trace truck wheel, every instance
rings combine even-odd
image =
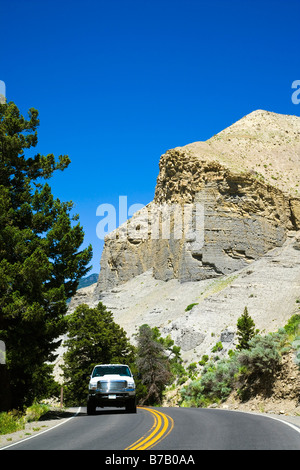
[[[96,411],[96,406],[94,400],[88,400],[87,405],[87,414],[90,415],[94,415]]]
[[[126,406],[126,411],[130,413],[135,413],[137,412],[136,403],[136,399],[134,398],[129,401],[129,402]]]

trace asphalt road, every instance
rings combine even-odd
[[[137,413],[133,414],[126,413],[123,409],[108,409],[100,410],[93,416],[87,416],[83,407],[77,415],[61,424],[35,436],[6,447],[1,450],[89,450],[122,451],[127,450],[128,454],[133,450],[170,451],[178,452],[192,450],[300,450],[300,427],[261,415],[223,410],[188,408],[138,408]]]

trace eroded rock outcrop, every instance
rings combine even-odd
[[[151,269],[155,278],[161,280],[177,279],[181,281],[196,281],[225,275],[241,269],[258,259],[275,247],[282,246],[286,239],[288,230],[300,230],[300,199],[298,195],[300,188],[300,117],[286,116],[259,110],[249,115],[205,142],[199,142],[169,150],[161,156],[154,201],[133,216],[129,221],[107,236],[101,260],[101,269],[95,293],[96,297],[101,297],[101,292],[107,291]]]

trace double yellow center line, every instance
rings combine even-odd
[[[144,407],[139,407],[139,409],[145,410],[152,414],[154,418],[154,423],[150,430],[143,436],[138,440],[124,450],[145,450],[150,449],[156,445],[168,435],[172,430],[174,426],[174,422],[172,418],[164,413],[159,411]]]

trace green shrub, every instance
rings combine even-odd
[[[23,413],[17,410],[13,410],[8,412],[0,412],[0,435],[12,433],[24,429],[26,422],[39,421],[40,417],[49,411],[49,407],[44,404],[34,403],[33,405],[27,408],[26,413]]]
[[[190,364],[189,364],[186,371],[188,373],[188,377],[193,380],[194,379],[196,378],[197,374],[197,364],[198,363],[194,362]]]
[[[242,350],[238,356],[238,361],[241,366],[246,366],[247,371],[253,375],[266,374],[273,374],[280,364],[281,356],[279,349],[281,343],[280,339],[281,335],[278,333],[270,335],[272,334],[263,337],[259,336],[254,337],[249,343],[250,348],[246,350]]]
[[[264,396],[270,396],[272,393],[272,388],[276,375],[277,370],[279,370],[281,363],[281,356],[282,348],[286,341],[287,334],[282,331],[263,336],[256,335],[249,343],[249,349],[243,350],[236,356],[239,367],[239,373],[236,382],[236,386],[238,386],[238,394],[243,401],[259,393]]]
[[[234,381],[234,377],[237,371],[237,365],[235,361],[231,361],[224,359],[217,362],[214,369],[210,369],[203,375],[202,380],[202,385],[203,383],[205,393],[213,400],[218,399],[223,400],[230,394]]]
[[[198,363],[198,364],[203,366],[208,362],[209,358],[209,356],[207,355],[203,355],[202,358]]]
[[[298,334],[300,334],[300,316],[299,314],[295,314],[289,319],[287,324],[285,325],[284,329],[288,335],[293,336],[291,335],[295,336]]]
[[[206,406],[211,403],[224,400],[230,393],[232,389],[235,375],[238,370],[238,366],[236,362],[232,360],[225,360],[223,359],[214,364],[209,362],[204,368],[200,379],[198,379],[192,382],[180,392],[185,403],[190,403],[190,406]]]
[[[182,385],[188,380],[188,376],[185,375],[181,376],[178,380],[178,385]]]
[[[12,433],[20,430],[24,429],[25,423],[25,421],[24,416],[14,410],[10,412],[1,412],[0,415],[0,435]]]
[[[28,407],[26,411],[26,420],[27,422],[38,421],[40,418],[42,416],[48,412],[50,408],[45,404],[40,404],[35,402],[32,406]]]
[[[259,391],[266,394],[271,392],[275,373],[279,369],[281,362],[281,356],[283,349],[287,341],[287,334],[284,328],[275,333],[264,336],[257,335],[249,341],[248,345],[249,349],[243,349],[239,351],[232,352],[229,358],[207,363],[204,367],[200,378],[192,382],[181,390],[182,403],[186,406],[197,406],[204,407],[211,403],[225,400],[234,389],[238,389],[238,392],[241,399],[247,399],[254,395]]]
[[[220,341],[218,342],[217,342],[215,346],[212,348],[212,352],[217,352],[222,350],[223,348],[222,342]]]
[[[190,310],[196,305],[198,305],[198,303],[193,303],[189,305],[188,305],[185,310],[186,312]]]

